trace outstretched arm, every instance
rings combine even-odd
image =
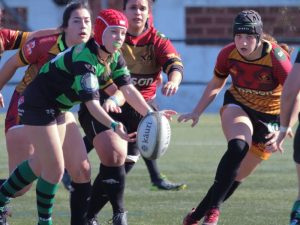
[[[215,98],[222,89],[226,83],[226,79],[222,79],[217,77],[218,76],[214,76],[205,89],[205,90],[199,101],[195,107],[192,112],[186,114],[182,114],[178,119],[179,122],[186,122],[190,120],[192,120],[192,125],[190,126],[194,127],[198,122],[200,116],[208,106]]]
[[[27,41],[37,37],[45,36],[55,34],[63,32],[61,28],[49,28],[47,29],[43,29],[35,31],[29,32],[28,36],[26,40]]]

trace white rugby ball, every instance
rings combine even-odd
[[[162,156],[166,151],[169,145],[171,137],[171,130],[170,125],[168,120],[162,113],[158,112],[151,112],[144,117],[140,122],[137,131],[137,144],[140,152],[142,156],[146,158],[151,160],[156,159]]]

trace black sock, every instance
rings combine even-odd
[[[151,182],[153,183],[158,181],[161,180],[160,173],[159,169],[158,168],[157,161],[155,160],[150,160],[143,157],[144,160],[147,167],[148,171],[150,175]]]
[[[125,180],[125,176],[126,174],[124,165],[117,167],[108,167],[101,164],[100,167],[100,177],[102,178],[102,182],[104,189],[104,190],[108,196],[108,197],[113,209],[113,213],[116,214],[114,213],[124,212],[124,198]]]
[[[7,179],[0,179],[0,188],[2,185],[6,180]]]
[[[91,186],[90,182],[84,183],[77,183],[71,182],[73,189],[71,192],[70,202],[71,216],[71,225],[80,225],[85,224],[85,220],[87,212],[89,201],[90,194],[91,190]]]
[[[128,174],[134,166],[135,164],[135,162],[125,162],[125,170],[126,174]]]
[[[88,219],[94,218],[106,204],[109,200],[107,195],[104,190],[103,184],[102,183],[102,179],[100,173],[100,171],[94,181],[92,188],[91,195],[91,196],[88,209],[87,216]]]
[[[234,182],[227,193],[224,199],[224,203],[229,197],[230,199],[231,194],[232,195],[242,182],[238,181],[234,181]]]
[[[207,194],[197,207],[195,211],[191,216],[195,219],[201,219],[210,208],[218,208],[220,204],[224,201],[225,197],[229,191],[235,180],[237,173],[239,167],[241,162],[245,156],[249,148],[248,144],[244,141],[239,139],[233,139],[228,142],[228,149],[223,156],[219,164],[216,172],[215,181],[209,190]]]
[[[84,136],[83,139],[87,152],[88,154],[94,147],[92,141],[89,140],[87,136]]]
[[[107,167],[100,163],[100,171],[95,180],[93,184],[91,198],[88,211],[87,218],[89,219],[95,217],[98,213],[105,205],[109,201],[112,203],[113,213],[124,212],[124,200],[125,176],[125,166],[115,167]],[[115,180],[117,182],[111,182]]]

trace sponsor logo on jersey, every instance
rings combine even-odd
[[[149,86],[154,82],[154,79],[152,78],[142,78],[132,77],[131,79],[132,83],[136,86],[142,87]]]
[[[245,88],[237,87],[236,86],[237,90],[241,93],[248,94],[253,94],[263,96],[269,96],[273,94],[273,91],[269,91],[253,90]]]
[[[276,48],[274,49],[275,57],[280,61],[286,60],[286,56],[282,50],[280,49],[282,48],[277,47],[279,48]]]
[[[258,78],[261,83],[272,83],[272,76],[270,74],[266,74],[262,73],[263,74],[260,74]]]
[[[94,92],[98,90],[99,89],[99,85],[97,77],[92,73],[86,73],[86,74],[82,76],[81,81],[81,85],[82,89],[88,92]]]
[[[164,34],[158,31],[157,33],[157,37],[158,36],[163,39],[168,39]]]
[[[36,43],[35,45],[35,40],[34,40],[32,41],[31,41],[27,44],[26,45],[24,49],[25,55],[31,55],[32,53],[32,49],[35,47]]]

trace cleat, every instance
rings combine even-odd
[[[207,211],[203,221],[202,225],[217,225],[220,213],[219,209],[217,208],[213,208],[208,211]]]
[[[187,185],[183,183],[173,183],[169,181],[165,175],[161,175],[159,180],[154,182],[152,182],[152,185],[151,190],[185,190],[187,187]]]
[[[198,225],[198,223],[200,220],[193,219],[191,216],[192,214],[195,210],[194,207],[191,212],[187,214],[183,221],[183,225]]]
[[[6,219],[8,215],[7,212],[6,208],[4,207],[3,211],[0,212],[0,225],[10,225],[7,223],[7,219]]]
[[[88,219],[86,225],[100,225],[100,224],[95,217],[94,218]]]
[[[291,213],[290,220],[290,225],[300,225],[300,200],[299,200],[295,202]]]
[[[112,222],[113,225],[128,225],[127,220],[127,212],[124,212],[120,213],[116,213],[113,215]]]
[[[65,170],[63,175],[62,182],[66,190],[70,192],[74,190],[71,184],[71,178],[67,171],[68,170]]]

